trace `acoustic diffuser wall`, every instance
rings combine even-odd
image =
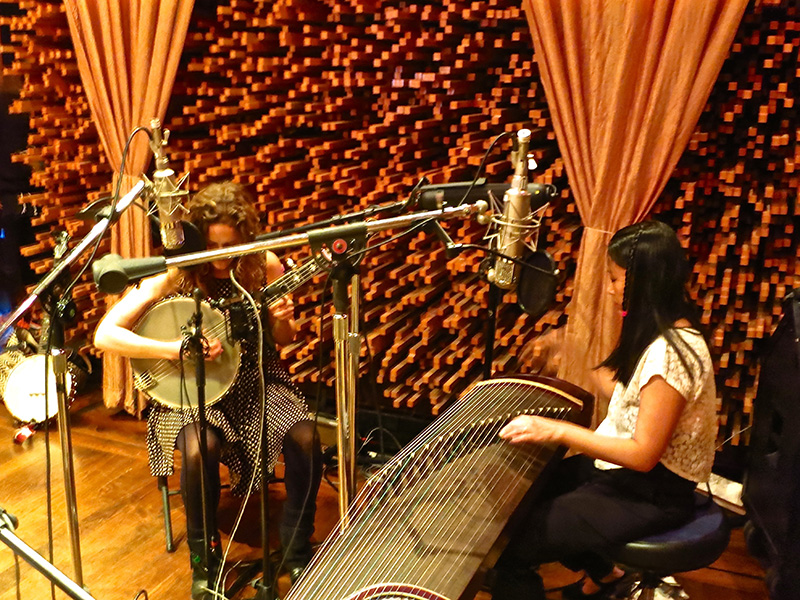
[[[172,132],[168,154],[175,165],[191,172],[190,189],[228,177],[244,183],[255,193],[267,230],[281,229],[379,203],[403,199],[422,175],[435,183],[471,180],[492,137],[524,127],[533,128],[532,148],[539,165],[531,180],[556,185],[559,194],[545,215],[540,241],[566,276],[555,306],[536,323],[513,304],[513,294],[507,294],[498,312],[495,371],[506,374],[518,368],[520,350],[547,328],[564,324],[581,229],[553,132],[524,16],[515,1],[370,2],[281,0],[198,3],[165,124]],[[793,224],[798,181],[798,124],[794,96],[800,26],[796,5],[761,2],[750,7],[697,130],[655,212],[682,231],[695,265],[692,289],[701,302],[712,339],[722,398],[720,413],[723,437],[748,424],[756,381],[756,343],[773,327],[782,297],[794,284],[797,244]],[[483,255],[470,250],[449,261],[434,236],[420,233],[392,242],[366,255],[362,264],[362,329],[374,368],[379,398],[366,400],[425,415],[435,414],[481,374],[487,285],[475,274]],[[105,163],[80,85],[63,9],[59,2],[30,2],[23,17],[4,18],[12,33],[1,49],[15,58],[8,71],[23,75],[25,84],[15,110],[30,113],[32,129],[28,151],[17,157],[34,167],[33,181],[42,191],[27,200],[42,207],[37,244],[24,250],[40,273],[49,266],[49,227],[59,222],[77,236],[88,228],[73,218],[79,207],[108,190],[113,168]],[[322,343],[317,336],[321,278],[295,295],[301,333],[282,353],[299,382],[315,381],[318,345],[331,350],[330,322],[324,320]],[[84,318],[72,334],[87,339],[102,311],[99,295],[88,280],[75,290]],[[490,154],[484,174],[495,183],[509,181],[508,143]],[[444,226],[456,241],[479,243],[486,228],[460,220]],[[334,374],[328,360],[322,378],[329,384]]]

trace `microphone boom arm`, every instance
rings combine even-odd
[[[146,184],[141,179],[118,203],[114,214],[103,218],[95,224],[88,234],[58,263],[47,273],[31,293],[7,319],[0,327],[0,337],[19,320],[41,295],[45,291],[58,279],[60,275],[72,265],[88,247],[92,245],[98,238],[102,236],[110,225],[117,220],[123,211],[146,191]]]
[[[123,259],[116,255],[109,254],[93,264],[94,279],[99,289],[107,293],[120,293],[132,281],[163,272],[170,268],[184,268],[222,259],[234,258],[239,256],[272,250],[289,248],[310,243],[311,240],[334,240],[339,237],[352,235],[354,227],[361,228],[368,234],[399,227],[406,227],[425,220],[443,220],[481,214],[488,210],[488,204],[484,201],[477,202],[456,207],[447,207],[441,210],[426,211],[360,223],[312,230],[308,232],[286,235],[267,240],[251,242],[234,246],[171,257],[154,257],[143,259]]]

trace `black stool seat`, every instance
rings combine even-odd
[[[722,509],[708,498],[702,497],[692,520],[679,528],[630,542],[610,553],[610,559],[635,571],[646,572],[660,577],[679,572],[691,571],[705,567],[715,561],[724,551],[728,545],[730,534]]]

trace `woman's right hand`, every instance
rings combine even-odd
[[[205,351],[205,361],[212,361],[220,357],[223,352],[223,346],[221,341],[217,338],[208,338],[207,341],[207,345]]]
[[[212,361],[218,358],[223,352],[223,346],[221,341],[217,338],[205,338],[203,346],[204,356],[205,361]],[[191,355],[189,354],[183,353],[184,347],[184,340],[180,339],[169,343],[175,347],[174,355],[170,360],[180,360],[182,357],[184,360],[191,359]]]

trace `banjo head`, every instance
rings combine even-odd
[[[45,355],[40,354],[27,357],[13,367],[8,377],[3,397],[6,407],[14,418],[23,423],[41,423],[56,415],[58,411],[58,399],[56,391],[56,380],[51,361],[46,361]],[[68,396],[70,401],[73,387],[71,375],[68,370],[65,376]],[[47,381],[47,396],[45,396],[45,381]]]
[[[133,370],[135,386],[160,404],[177,409],[197,406],[197,392],[194,362],[191,358],[180,361],[153,359],[131,358],[130,362]],[[240,343],[228,341],[225,315],[202,301],[203,329],[205,337],[219,339],[223,347],[222,355],[213,361],[205,361],[205,400],[207,406],[220,400],[236,379],[240,363]],[[150,308],[134,328],[136,333],[143,336],[163,341],[180,339],[195,310],[195,303],[193,299],[178,297],[164,300]]]

